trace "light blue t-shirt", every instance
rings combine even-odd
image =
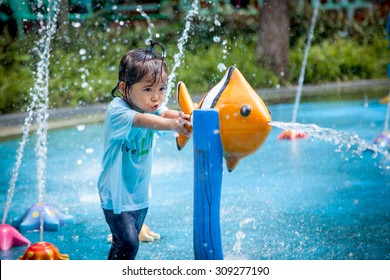
[[[117,96],[108,106],[105,118],[104,129],[104,152],[101,164],[102,168],[98,181],[98,187],[102,209],[113,210],[116,215],[125,211],[133,211],[148,207],[151,196],[151,176],[153,152],[153,147],[155,139],[155,131],[143,128],[136,128],[132,127],[134,117],[138,112],[130,108],[127,103]],[[157,111],[153,113],[159,115],[168,108],[162,105]]]

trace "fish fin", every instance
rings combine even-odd
[[[194,104],[184,83],[183,82],[179,82],[177,86],[177,95],[178,103],[180,106],[182,111],[186,114],[191,115],[193,112],[194,108]],[[186,136],[180,133],[176,139],[176,144],[177,148],[179,151],[184,148],[189,139],[190,138]],[[193,128],[186,126],[186,127],[191,133],[192,129]]]
[[[182,150],[190,138],[189,138],[182,134],[179,134],[176,138],[176,146],[179,151]]]
[[[226,162],[227,166],[229,172],[232,172],[235,168],[237,165],[239,161],[239,159],[235,158],[226,158]]]

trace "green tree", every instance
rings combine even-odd
[[[274,72],[278,75],[282,82],[286,82],[288,80],[289,70],[288,66],[289,62],[289,42],[290,38],[289,33],[289,17],[288,0],[264,0],[263,6],[260,13],[260,26],[259,35],[256,48],[256,53],[259,64],[266,69]]]

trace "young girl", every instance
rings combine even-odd
[[[102,207],[106,221],[112,234],[112,243],[107,259],[134,260],[139,249],[139,240],[138,236],[147,213],[151,196],[151,176],[154,135],[156,130],[171,130],[190,136],[189,132],[184,125],[190,125],[189,116],[181,112],[169,109],[163,104],[167,81],[167,68],[163,57],[153,49],[157,44],[165,53],[162,44],[151,42],[150,49],[135,49],[127,53],[120,61],[118,85],[111,91],[114,98],[107,108],[104,127],[104,152],[102,160],[102,168],[98,182],[98,188]],[[116,91],[120,92],[120,97],[115,96]]]

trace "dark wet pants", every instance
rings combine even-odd
[[[139,247],[139,234],[143,223],[147,214],[148,208],[138,210],[134,211],[123,212],[119,214],[114,214],[113,210],[109,210],[103,209],[106,221],[110,228],[112,235],[112,242],[110,250],[108,256],[108,260],[134,260],[138,251]]]

